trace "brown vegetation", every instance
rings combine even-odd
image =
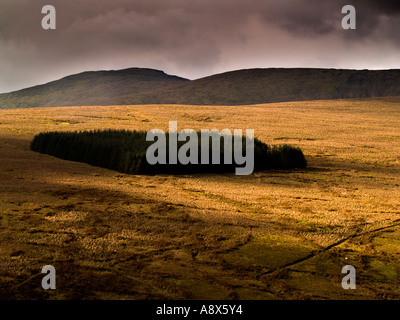
[[[0,110],[0,297],[11,299],[352,299],[400,299],[400,293],[400,168],[400,98],[299,102],[233,107],[207,106],[202,107],[155,105],[145,106],[73,107],[12,110]],[[149,130],[156,127],[167,131],[169,120],[177,120],[179,128],[255,129],[257,137],[269,144],[288,143],[302,147],[310,167],[303,170],[263,172],[247,176],[201,174],[186,176],[134,176],[63,160],[30,151],[29,144],[35,134],[44,131],[107,129]],[[57,269],[57,290],[49,292],[41,288],[41,268],[49,263]],[[341,268],[348,263],[357,269],[357,290],[346,290],[341,288]]]

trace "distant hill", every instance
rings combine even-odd
[[[0,109],[11,108],[38,107],[70,106],[93,105],[111,105],[126,104],[128,99],[130,100],[134,99],[135,104],[147,103],[153,95],[157,95],[157,92],[168,89],[172,90],[180,83],[189,81],[190,80],[168,75],[161,71],[151,69],[137,68],[131,68],[117,71],[99,71],[85,72],[65,77],[59,80],[9,93],[4,94],[0,94]]]
[[[155,104],[229,105],[255,104],[275,102],[326,99],[361,98],[371,97],[400,96],[400,70],[350,70],[332,69],[290,68],[248,69],[223,73],[195,80],[191,80],[169,75],[157,70],[138,68],[132,68],[116,71],[92,71],[69,76],[49,83],[9,93],[0,94],[0,109],[14,108],[94,105]]]

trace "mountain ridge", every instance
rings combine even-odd
[[[292,101],[357,98],[400,96],[400,69],[376,70],[326,69],[320,68],[259,68],[235,70],[212,75],[195,80],[191,80],[168,74],[163,71],[149,68],[128,68],[120,70],[87,71],[71,75],[43,84],[7,93],[0,94],[0,109],[38,107],[102,105],[150,104],[224,105],[240,105]]]

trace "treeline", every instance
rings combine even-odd
[[[232,164],[224,164],[224,147],[223,138],[221,138],[220,158],[221,164],[179,164],[159,164],[151,165],[147,162],[146,155],[147,148],[155,142],[146,140],[147,131],[109,130],[97,130],[95,131],[73,132],[50,132],[37,134],[31,143],[30,150],[51,155],[66,160],[77,161],[129,174],[180,174],[203,173],[222,173],[235,172],[235,168],[243,166],[236,164],[234,156],[232,156]],[[254,171],[277,169],[306,168],[307,163],[303,153],[300,148],[287,145],[270,146],[254,138]],[[199,132],[198,147],[199,163],[201,163],[201,140]],[[242,153],[244,156],[246,152],[245,137],[243,138]],[[178,150],[186,142],[178,141]],[[210,163],[212,152],[210,142],[209,147]],[[168,132],[166,136],[168,143]],[[234,148],[232,142],[232,153]]]

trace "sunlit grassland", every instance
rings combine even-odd
[[[0,296],[7,298],[46,298],[57,299],[86,298],[109,299],[304,299],[360,299],[400,299],[399,237],[400,233],[400,98],[377,99],[298,102],[234,107],[165,105],[43,108],[0,111]],[[254,129],[256,137],[268,144],[291,144],[302,148],[308,162],[308,169],[258,172],[248,176],[205,174],[178,176],[162,175],[148,176],[128,175],[80,163],[67,161],[30,151],[29,146],[34,135],[46,131],[72,131],[106,129],[147,130],[158,128],[168,132],[168,121],[178,121],[178,129]],[[49,293],[41,289],[41,266],[53,264],[57,271],[57,290]],[[346,291],[341,288],[341,268],[347,264],[355,265],[357,272],[358,290]]]

